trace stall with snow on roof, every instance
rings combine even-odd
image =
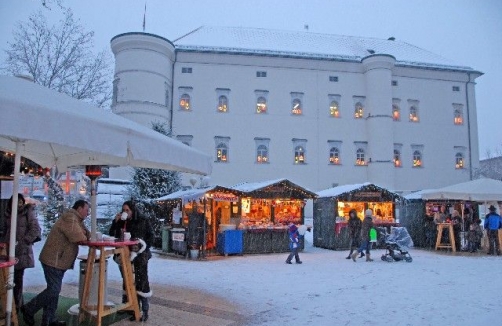
[[[241,218],[237,227],[244,231],[244,253],[261,253],[284,252],[289,251],[289,246],[287,228],[289,224],[304,225],[304,208],[307,200],[316,198],[316,194],[286,179],[279,179],[261,182],[251,183],[241,183],[231,188],[244,192],[241,201]]]
[[[371,183],[364,183],[339,186],[317,192],[318,198],[314,200],[314,212],[313,216],[314,226],[314,233],[313,238],[314,246],[329,249],[347,249],[349,245],[349,240],[347,224],[350,209],[355,209],[359,218],[363,219],[365,210],[369,208],[373,213],[373,221],[375,226],[389,228],[393,226],[399,226],[399,211],[398,204],[404,201],[403,197],[395,193]]]

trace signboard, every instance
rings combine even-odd
[[[182,241],[183,243],[185,236],[185,234],[183,233],[177,233],[173,232],[172,235],[172,240],[175,241]]]

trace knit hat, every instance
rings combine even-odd
[[[372,217],[373,214],[371,213],[373,213],[371,209],[367,209],[365,212],[365,217]]]
[[[297,230],[297,226],[293,224],[292,223],[289,227],[289,231],[291,232],[295,232]]]

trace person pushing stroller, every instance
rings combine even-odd
[[[365,212],[365,217],[362,223],[361,234],[361,244],[358,250],[352,254],[351,259],[356,262],[357,255],[366,251],[366,262],[370,262],[373,261],[370,254],[370,232],[373,227],[373,222],[372,217],[373,213],[371,209],[367,209]]]

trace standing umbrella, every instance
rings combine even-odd
[[[59,171],[64,171],[73,166],[128,166],[171,170],[206,175],[211,173],[211,161],[209,156],[182,143],[159,133],[149,128],[99,108],[36,84],[25,78],[6,76],[0,76],[0,150],[15,152],[14,181],[14,192],[19,186],[20,156],[25,157],[44,167],[57,167]],[[9,260],[15,257],[16,219],[12,219],[9,246]],[[91,197],[91,234],[95,238],[96,228],[95,191]],[[12,290],[10,286],[7,297],[7,313],[6,324],[10,324],[12,308]],[[12,214],[17,215],[17,196],[13,196]],[[9,283],[13,276],[14,266],[9,268]]]

